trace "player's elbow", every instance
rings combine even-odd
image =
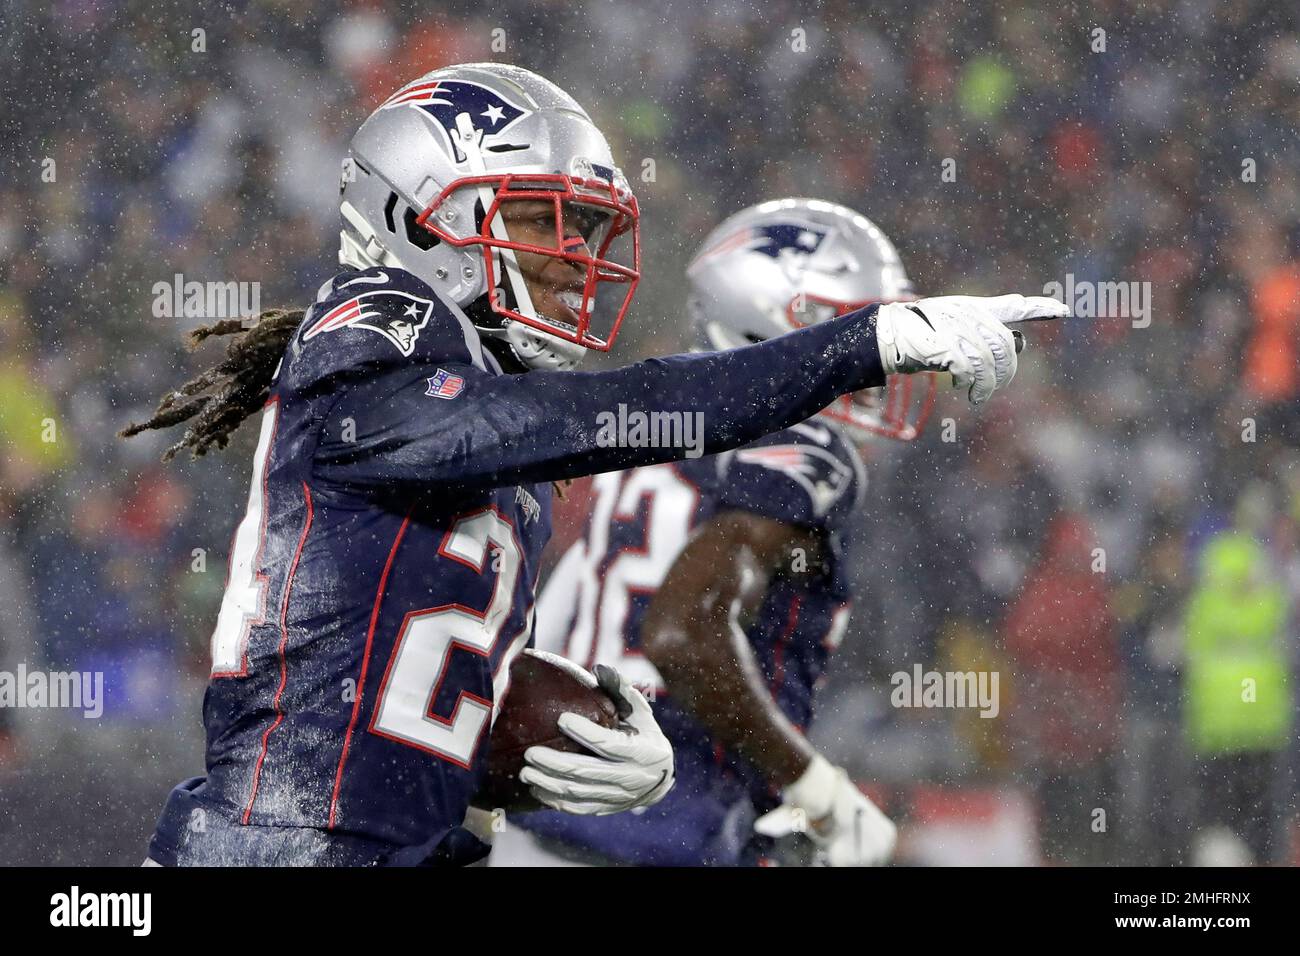
[[[687,601],[655,601],[648,611],[641,630],[641,648],[647,659],[665,676],[689,672],[701,665],[701,658],[706,656],[710,643],[710,636],[725,626],[725,609],[716,601],[709,601],[702,595]]]
[[[653,606],[648,613],[641,630],[641,650],[649,661],[662,672],[676,669],[685,656],[688,638],[684,624],[677,615],[658,614]]]

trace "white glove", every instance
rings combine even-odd
[[[896,827],[850,780],[844,770],[829,763],[824,757],[816,755],[802,776],[783,791],[783,805],[758,818],[753,828],[761,835],[777,838],[801,831],[819,848],[821,860],[828,866],[870,866],[885,864],[892,855],[896,841]]]
[[[621,723],[612,730],[574,713],[562,713],[558,722],[562,732],[588,749],[591,754],[571,753],[540,746],[529,747],[524,753],[525,765],[519,776],[537,800],[555,809],[579,815],[604,815],[658,803],[674,785],[673,749],[659,727],[645,698],[612,668],[597,664],[595,677],[579,665],[557,655],[531,649],[527,651],[564,669],[590,688],[600,687],[615,700]]]
[[[951,372],[955,386],[966,389],[971,403],[979,406],[1014,377],[1018,365],[1015,338],[1007,325],[1032,319],[1065,317],[1070,314],[1067,305],[1047,297],[1011,294],[994,297],[946,296],[882,305],[877,312],[877,340],[885,374],[944,371]]]

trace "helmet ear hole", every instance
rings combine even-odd
[[[441,241],[438,237],[418,224],[416,211],[409,206],[405,208],[403,216],[407,240],[422,251],[426,251],[436,246]]]
[[[384,208],[385,223],[389,232],[395,235],[397,230],[396,229],[394,218],[394,212],[398,199],[396,192],[390,192],[389,197]]]

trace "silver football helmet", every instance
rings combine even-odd
[[[544,78],[515,66],[482,62],[434,70],[398,90],[366,120],[352,140],[341,183],[340,263],[358,268],[388,265],[413,273],[466,311],[483,338],[496,341],[526,368],[573,368],[588,349],[609,350],[639,281],[639,215],[637,203],[604,138],[583,109],[568,94]],[[575,266],[575,278],[542,309],[534,300],[517,257],[521,253],[551,257]],[[554,240],[539,244],[512,239],[503,210],[510,202],[541,202],[554,205]]]
[[[815,199],[787,198],[761,203],[730,216],[708,236],[686,271],[690,284],[689,311],[700,335],[711,349],[727,349],[762,341],[873,303],[914,299],[913,287],[893,244],[872,221],[844,206]],[[934,402],[934,376],[892,376],[884,389],[870,389],[839,398],[821,413],[862,433],[911,441],[918,436]]]

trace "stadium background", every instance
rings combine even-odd
[[[159,466],[162,436],[121,443],[113,434],[211,354],[182,348],[189,320],[153,316],[153,283],[187,279],[261,282],[261,305],[303,304],[335,269],[337,167],[352,129],[399,83],[445,63],[502,58],[539,71],[572,92],[608,135],[642,202],[645,279],[613,358],[621,362],[689,347],[680,286],[685,257],[721,217],[760,198],[803,193],[862,209],[894,239],[921,291],[1038,293],[1048,280],[1150,281],[1155,305],[1149,328],[1110,316],[1032,328],[1032,350],[1013,389],[978,415],[944,395],[924,441],[876,454],[867,526],[875,551],[858,571],[865,594],[825,692],[815,740],[866,781],[904,828],[904,862],[1179,863],[1236,852],[1215,826],[1231,826],[1262,861],[1297,860],[1294,732],[1207,742],[1190,727],[1189,624],[1209,606],[1261,624],[1288,668],[1296,648],[1293,606],[1300,591],[1300,487],[1294,445],[1300,382],[1300,35],[1286,5],[1263,0],[1072,3],[635,2],[345,3],[236,2],[201,8],[103,0],[17,1],[0,10],[0,666],[104,671],[108,710],[99,721],[60,711],[0,710],[0,863],[135,863],[168,787],[202,768],[199,707],[228,542],[245,498],[252,432],[205,461]],[[999,671],[1001,715],[891,708],[888,675],[924,668]],[[956,159],[956,182],[941,180],[942,159]],[[1106,30],[1106,52],[1092,52],[1094,27]],[[192,51],[192,29],[205,30],[206,52]],[[44,419],[57,423],[57,441],[41,441]],[[942,441],[941,419],[953,419],[956,441]]]

